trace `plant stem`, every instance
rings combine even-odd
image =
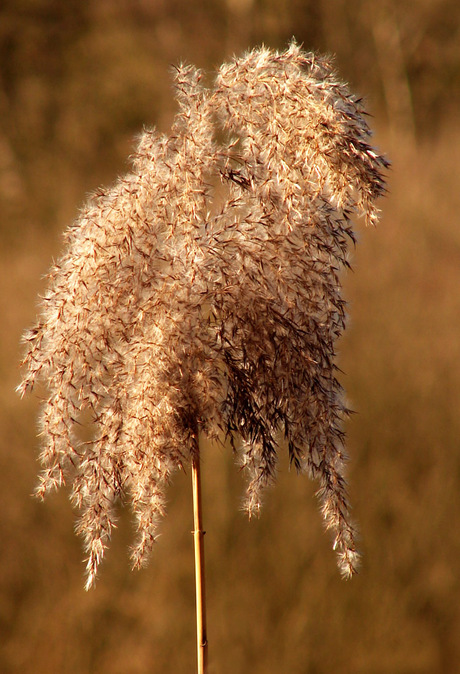
[[[201,488],[200,463],[200,458],[199,445],[197,441],[196,450],[192,457],[192,489],[193,497],[194,529],[193,533],[194,539],[195,563],[196,593],[196,610],[198,674],[206,674],[207,670],[207,652],[206,611],[205,588],[204,542],[204,533],[202,523]]]

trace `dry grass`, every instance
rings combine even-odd
[[[198,453],[198,434],[222,442],[227,438],[249,479],[244,505],[250,517],[259,514],[263,491],[275,481],[279,445],[286,445],[292,466],[319,481],[318,493],[327,529],[334,532],[334,546],[342,574],[347,578],[357,571],[358,556],[345,486],[342,424],[347,415],[335,361],[335,346],[346,324],[339,271],[348,266],[348,249],[355,240],[351,220],[362,215],[367,225],[378,222],[377,200],[384,192],[384,173],[389,163],[369,145],[370,132],[362,105],[337,78],[327,60],[303,51],[293,41],[283,53],[260,47],[220,67],[212,89],[202,86],[203,74],[194,67],[178,66],[175,81],[179,108],[169,137],[145,129],[138,146],[132,172],[91,198],[65,236],[66,250],[50,270],[36,325],[25,333],[24,379],[18,389],[21,395],[43,382],[48,392],[39,417],[43,468],[37,493],[41,497],[70,482],[72,502],[82,511],[76,530],[84,537],[87,554],[88,588],[92,586],[116,522],[116,502],[130,500],[136,517],[138,537],[131,555],[135,569],[144,564],[152,549],[160,516],[165,513],[165,488],[175,470],[185,468]],[[220,175],[227,196],[216,209],[212,186]],[[229,141],[216,141],[228,132]]]
[[[227,452],[204,447],[204,502],[206,509],[209,636],[213,643],[214,671],[291,672],[353,672],[385,674],[455,674],[459,658],[460,592],[458,573],[460,512],[459,427],[459,285],[458,174],[460,130],[451,123],[442,134],[408,150],[403,140],[377,135],[377,142],[392,157],[393,167],[383,221],[377,230],[362,232],[354,259],[354,271],[345,281],[352,321],[338,351],[351,406],[359,412],[348,423],[351,498],[361,527],[362,571],[350,584],[341,582],[316,510],[313,484],[288,474],[286,462],[281,462],[277,487],[269,492],[263,519],[248,523],[238,511],[242,483]],[[27,219],[19,213],[11,221],[19,234],[6,234],[0,265],[1,308],[4,319],[0,328],[2,374],[0,464],[2,487],[0,602],[0,669],[7,674],[59,674],[192,671],[194,666],[193,563],[188,476],[179,475],[168,493],[168,518],[161,526],[161,539],[149,568],[133,575],[125,553],[132,533],[129,517],[120,518],[96,593],[82,592],[81,547],[72,530],[74,518],[65,493],[52,496],[44,506],[29,497],[35,486],[36,402],[21,403],[12,391],[18,382],[19,335],[33,319],[39,278],[61,247],[60,232],[88,188],[124,170],[121,157],[126,154],[126,139],[123,134],[117,167],[99,165],[93,176],[84,160],[76,169],[73,154],[67,169],[51,172],[51,159],[45,161],[47,173],[35,171],[34,200]],[[32,213],[40,213],[41,224],[31,219]]]

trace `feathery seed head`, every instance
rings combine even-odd
[[[224,432],[232,441],[249,478],[245,506],[249,514],[259,513],[262,492],[275,478],[279,442],[285,443],[294,466],[320,481],[319,498],[327,527],[333,530],[340,567],[345,577],[355,572],[358,558],[345,490],[342,419],[347,415],[334,363],[334,345],[346,325],[339,271],[347,263],[348,244],[354,240],[351,218],[357,212],[373,223],[377,220],[376,198],[384,192],[385,160],[367,144],[370,133],[360,105],[335,75],[328,61],[292,45],[282,53],[259,48],[221,67],[211,88],[203,87],[201,72],[190,66],[178,66],[174,77],[179,108],[169,137],[145,129],[140,140],[130,173],[92,197],[66,235],[66,251],[49,274],[49,285],[36,326],[26,334],[25,377],[19,389],[24,393],[41,377],[50,391],[41,413],[42,456],[41,496],[70,480],[73,500],[82,513],[78,526],[88,552],[88,588],[93,582],[116,521],[114,506],[120,494],[131,500],[139,534],[131,555],[134,567],[145,563],[154,542],[159,518],[165,513],[164,492],[172,472],[190,461],[201,433],[213,438]],[[91,437],[83,437],[80,428],[86,421]]]

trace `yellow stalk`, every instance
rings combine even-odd
[[[197,450],[192,457],[192,483],[194,526],[193,534],[194,538],[195,564],[196,592],[196,613],[197,635],[197,652],[198,674],[206,674],[207,670],[207,646],[208,648],[206,625],[205,575],[204,552],[204,533],[202,522],[200,459],[199,446],[197,442]]]

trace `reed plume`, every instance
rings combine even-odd
[[[319,498],[327,528],[332,529],[341,572],[348,577],[357,569],[358,557],[346,494],[342,421],[348,412],[336,374],[334,347],[346,324],[339,272],[348,265],[347,251],[354,238],[351,219],[360,214],[371,224],[379,219],[375,201],[384,191],[385,159],[369,146],[370,132],[362,105],[337,78],[329,62],[292,44],[282,54],[261,47],[222,66],[211,86],[204,86],[202,73],[192,66],[179,66],[174,75],[179,109],[168,137],[148,128],[143,132],[129,174],[92,196],[67,234],[64,254],[51,270],[37,325],[26,334],[25,375],[19,391],[31,389],[40,378],[50,391],[40,414],[43,470],[37,492],[40,497],[69,481],[73,500],[81,512],[78,527],[87,549],[87,587],[92,585],[116,520],[116,499],[131,500],[137,523],[137,539],[131,553],[135,568],[147,561],[165,505],[164,493],[172,472],[187,465],[197,455],[199,435],[229,439],[248,477],[245,506],[250,515],[259,513],[264,488],[275,480],[279,446],[286,446],[293,466],[319,481]]]

